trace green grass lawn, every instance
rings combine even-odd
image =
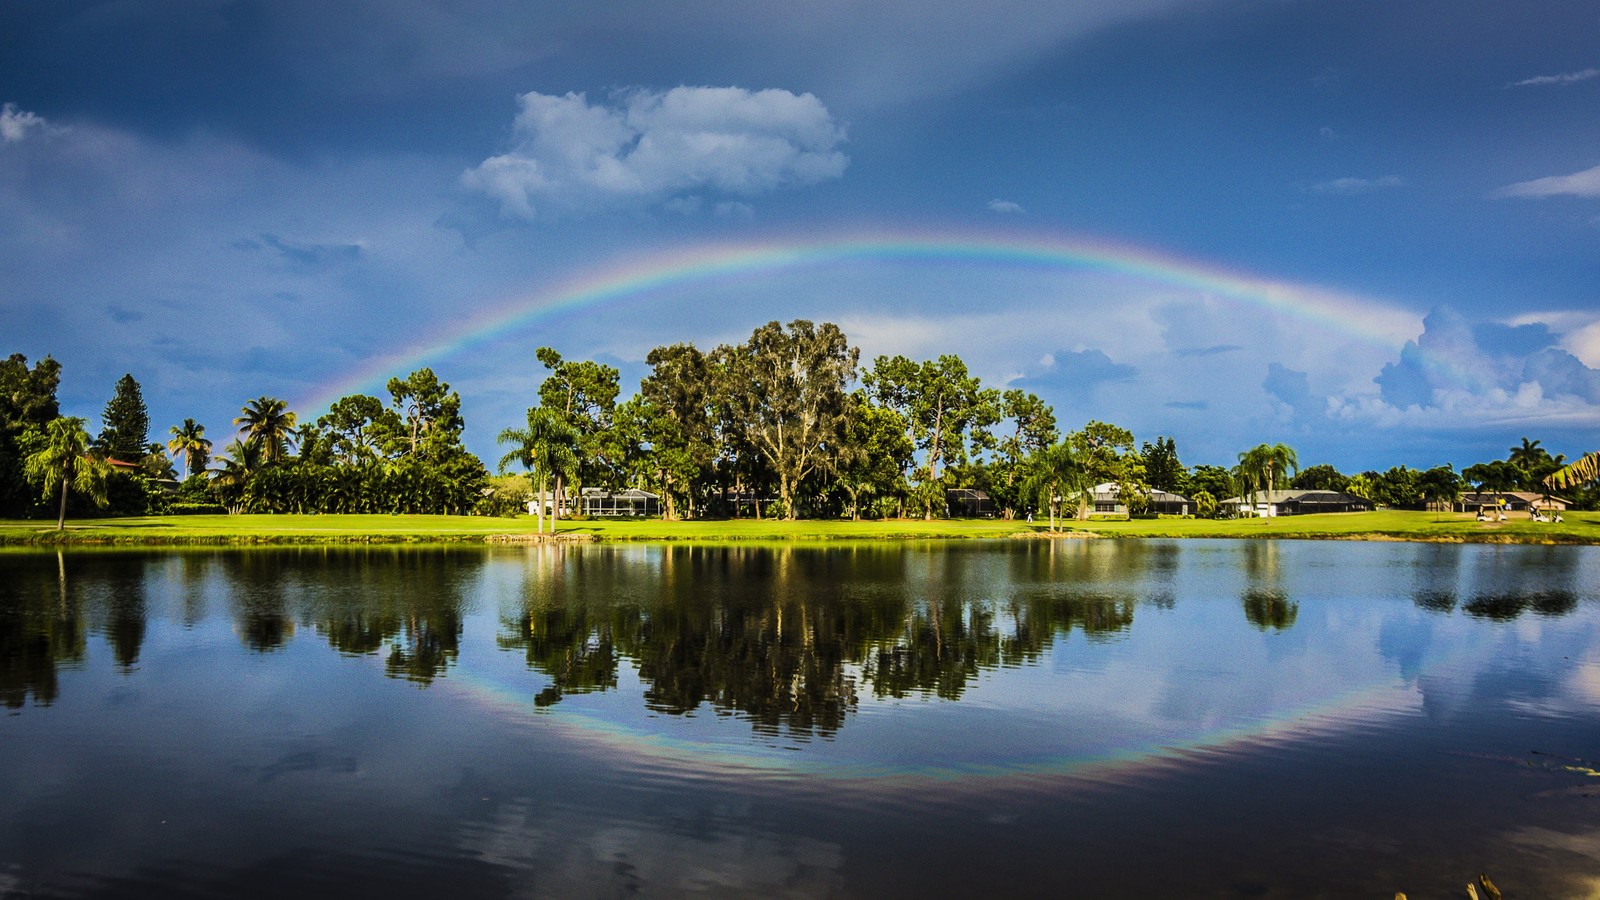
[[[69,521],[66,532],[57,533],[53,522],[0,520],[0,544],[230,544],[484,541],[492,536],[533,534],[535,523],[531,517],[505,518],[406,515],[219,515],[146,517]],[[1514,516],[1506,523],[1480,523],[1470,514],[1381,511],[1239,520],[1158,519],[1129,521],[1097,518],[1063,523],[1062,530],[1108,537],[1313,538],[1358,538],[1455,541],[1600,543],[1600,513],[1569,513],[1564,523],[1538,523]],[[1009,537],[1021,534],[1045,534],[1046,524],[998,520],[797,521],[749,520],[666,522],[654,519],[607,520],[562,520],[561,533],[604,541],[667,541],[912,540]]]

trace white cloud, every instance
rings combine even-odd
[[[1442,430],[1465,423],[1486,427],[1582,426],[1600,417],[1600,372],[1557,345],[1559,334],[1544,320],[1514,323],[1472,322],[1443,306],[1427,315],[1421,335],[1404,346],[1397,361],[1385,365],[1375,381],[1380,387],[1379,397],[1330,397],[1330,414],[1337,420],[1362,420],[1381,426]]]
[[[1358,194],[1380,189],[1403,187],[1404,181],[1400,177],[1391,175],[1377,178],[1342,177],[1312,185],[1311,190],[1316,193],[1333,194]]]
[[[537,209],[578,212],[622,204],[656,203],[690,191],[709,191],[746,197],[840,177],[849,161],[837,148],[845,139],[844,129],[816,96],[775,89],[751,91],[742,88],[680,87],[662,93],[641,89],[617,92],[611,105],[592,105],[581,92],[557,96],[532,92],[519,96],[521,109],[514,123],[515,141],[509,152],[489,158],[463,175],[463,184],[499,200],[505,214],[533,220]]]
[[[1558,346],[1572,354],[1589,367],[1600,369],[1600,311],[1548,310],[1520,314],[1507,320],[1506,324],[1510,326],[1544,325],[1559,336]]]
[[[991,211],[1003,214],[1020,214],[1025,212],[1024,208],[1020,205],[1012,201],[997,199],[992,199],[987,204],[987,208]]]
[[[45,119],[32,112],[21,110],[11,103],[6,103],[0,110],[0,143],[11,143],[18,142],[26,138],[29,131],[34,129],[43,130],[46,126]]]
[[[1553,176],[1508,185],[1493,192],[1490,196],[1498,198],[1543,198],[1565,195],[1586,198],[1600,198],[1600,164],[1592,168],[1567,175]]]
[[[1564,74],[1537,76],[1509,83],[1504,87],[1509,88],[1531,86],[1566,85],[1591,79],[1600,76],[1600,69],[1594,68],[1588,68],[1583,70]]]

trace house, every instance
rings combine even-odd
[[[130,476],[144,475],[147,482],[166,494],[175,494],[179,487],[179,481],[169,478],[154,478],[144,474],[144,469],[141,464],[120,460],[115,458],[107,457],[104,461],[109,465],[112,471]]]
[[[1219,502],[1219,508],[1240,516],[1272,517],[1282,515],[1371,511],[1374,507],[1371,500],[1351,494],[1328,490],[1291,490],[1258,491],[1251,497],[1233,497]]]
[[[1534,510],[1561,512],[1568,510],[1571,502],[1563,498],[1525,491],[1486,491],[1461,494],[1454,508],[1460,512],[1476,512],[1482,509],[1501,509],[1508,512],[1523,512]]]
[[[637,489],[630,489],[618,492],[612,492],[597,488],[585,488],[581,491],[578,510],[585,516],[593,517],[642,516],[658,516],[661,512],[660,496],[653,493]]]
[[[1150,513],[1162,515],[1190,515],[1193,511],[1192,501],[1182,495],[1160,490],[1152,489],[1148,494],[1148,504],[1147,509]],[[1093,512],[1100,513],[1127,514],[1129,509],[1120,499],[1120,486],[1115,483],[1104,483],[1094,487],[1093,498]]]
[[[990,496],[984,491],[964,488],[946,490],[946,499],[947,515],[954,517],[977,518],[993,518],[996,514],[996,505]]]

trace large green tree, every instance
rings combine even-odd
[[[1158,436],[1154,443],[1146,442],[1142,445],[1142,453],[1147,481],[1152,488],[1173,493],[1182,493],[1187,479],[1187,471],[1179,459],[1176,449],[1174,438]]]
[[[551,372],[539,386],[540,405],[557,412],[577,431],[579,465],[573,475],[573,487],[580,490],[583,485],[600,483],[613,484],[626,450],[615,441],[614,418],[619,389],[619,373],[616,368],[589,360],[566,360],[552,347],[539,347],[535,357]]]
[[[958,356],[946,354],[933,361],[915,362],[904,356],[879,356],[862,380],[874,401],[899,412],[908,424],[913,442],[925,455],[919,471],[922,484],[919,494],[925,517],[931,518],[935,508],[943,508],[944,493],[939,466],[959,464],[967,458],[967,431],[974,426],[986,427],[998,421],[1001,402],[998,392],[984,389]]]
[[[1034,498],[1048,510],[1050,531],[1058,530],[1058,519],[1064,517],[1061,506],[1068,503],[1074,504],[1081,518],[1089,507],[1088,498],[1095,484],[1083,454],[1071,440],[1064,440],[1034,455],[1030,460],[1027,475],[1023,483],[1026,494]]]
[[[140,386],[131,374],[126,374],[116,382],[113,396],[102,413],[103,427],[96,442],[100,450],[109,457],[123,462],[138,463],[145,455],[149,441],[150,420]]]
[[[710,478],[720,449],[719,414],[716,391],[718,386],[713,360],[691,344],[676,344],[651,350],[645,359],[653,369],[641,382],[639,392],[629,410],[629,419],[636,425],[639,442],[649,445],[649,457],[639,474],[663,496],[663,515],[670,520],[679,517],[681,505],[691,517],[695,514],[696,487]]]
[[[1080,430],[1070,434],[1067,439],[1073,446],[1090,481],[1091,487],[1109,483],[1116,486],[1116,493],[1131,515],[1141,511],[1147,507],[1149,486],[1142,456],[1136,451],[1134,435],[1130,430],[1117,425],[1092,419]]]
[[[339,399],[330,406],[328,413],[318,418],[316,424],[323,433],[331,455],[342,464],[361,466],[375,463],[410,446],[409,431],[397,411],[386,408],[379,398],[368,395],[351,395]]]
[[[85,427],[85,419],[77,417],[60,417],[50,422],[45,432],[43,445],[28,456],[25,465],[28,477],[40,485],[47,500],[59,492],[58,530],[64,530],[69,490],[87,496],[101,507],[107,503],[107,484],[111,467],[102,459],[90,454],[91,439]]]
[[[37,502],[37,493],[24,472],[25,446],[42,442],[44,430],[60,413],[56,395],[61,369],[60,363],[48,356],[29,366],[27,358],[21,354],[14,354],[0,361],[0,516],[21,516],[29,513]]]
[[[461,402],[459,394],[451,390],[449,384],[440,380],[431,369],[426,367],[413,372],[405,379],[391,378],[387,386],[392,398],[392,405],[403,421],[406,434],[406,444],[402,452],[406,455],[427,459],[441,460],[452,453],[459,444],[464,425],[460,412]]]
[[[1330,464],[1317,464],[1301,470],[1290,481],[1290,487],[1297,490],[1322,490],[1344,492],[1350,479]]]
[[[1035,394],[1018,389],[1009,389],[1002,394],[1000,409],[1003,420],[1012,423],[1011,433],[1000,437],[995,444],[993,466],[995,470],[990,492],[1009,518],[1014,515],[1021,499],[1020,487],[1025,462],[1031,456],[1053,445],[1059,438],[1054,410]]]
[[[768,462],[776,475],[785,517],[793,520],[798,514],[799,491],[806,478],[825,464],[831,446],[841,437],[847,410],[846,386],[854,379],[859,353],[835,324],[795,320],[786,327],[775,321],[756,329],[747,343],[725,352],[729,418],[741,428],[749,444]]]
[[[893,409],[873,403],[865,393],[858,391],[850,395],[844,430],[831,462],[837,484],[849,498],[848,506],[852,519],[860,519],[862,500],[874,497],[887,497],[903,490],[905,474],[913,459],[915,449],[907,433],[907,426],[901,414]]]

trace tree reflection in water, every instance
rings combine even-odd
[[[1298,604],[1292,600],[1282,586],[1284,574],[1280,569],[1278,541],[1268,539],[1248,542],[1243,552],[1243,562],[1248,585],[1240,597],[1246,618],[1256,629],[1282,631],[1292,627],[1298,616]]]
[[[12,709],[56,701],[61,667],[84,664],[91,633],[104,636],[111,661],[124,675],[137,671],[152,605],[167,600],[176,618],[192,627],[213,611],[227,610],[243,647],[271,654],[308,629],[341,654],[382,658],[385,675],[426,685],[447,673],[460,655],[468,597],[481,593],[490,562],[515,599],[503,605],[495,645],[520,656],[541,679],[532,699],[538,707],[617,686],[624,664],[644,683],[643,703],[665,715],[686,715],[706,706],[747,719],[759,732],[828,737],[844,725],[863,697],[960,699],[986,670],[1034,664],[1075,631],[1094,642],[1129,632],[1139,603],[1171,608],[1180,548],[1176,543],[1130,542],[1090,549],[1081,542],[1052,541],[996,553],[947,547],[919,550],[896,546],[756,547],[529,548],[521,559],[475,549],[401,548],[21,554],[6,558],[0,585],[0,701]],[[1571,614],[1586,595],[1575,554],[1420,547],[1413,552],[1418,574],[1407,592],[1422,611],[1496,621]],[[1276,541],[1252,541],[1225,551],[1246,619],[1262,631],[1291,629],[1299,611],[1286,586],[1305,574],[1281,563]]]
[[[859,690],[890,697],[929,695],[956,700],[983,670],[1033,661],[1075,627],[1096,640],[1130,628],[1135,597],[1082,589],[1077,583],[1020,583],[1013,595],[1000,600],[972,599],[972,574],[955,571],[915,571],[920,561],[896,549],[657,548],[649,566],[626,554],[595,554],[549,547],[531,551],[522,608],[502,622],[499,647],[522,650],[529,666],[550,679],[534,700],[545,707],[567,695],[614,688],[622,661],[636,665],[651,710],[684,715],[705,705],[744,716],[761,732],[824,736],[837,732],[857,704]]]
[[[294,584],[294,593],[302,599],[300,614],[339,652],[354,656],[377,654],[386,649],[385,674],[426,685],[444,674],[458,657],[463,629],[464,585],[471,582],[482,563],[482,555],[442,553],[436,550],[393,549],[361,555],[338,566],[312,568],[303,582]]]
[[[8,567],[7,577],[0,580],[0,701],[9,709],[23,708],[31,694],[35,705],[50,706],[58,697],[58,668],[83,662],[86,654],[86,632],[79,604],[69,591],[65,558],[59,552],[52,557],[36,556]]]

